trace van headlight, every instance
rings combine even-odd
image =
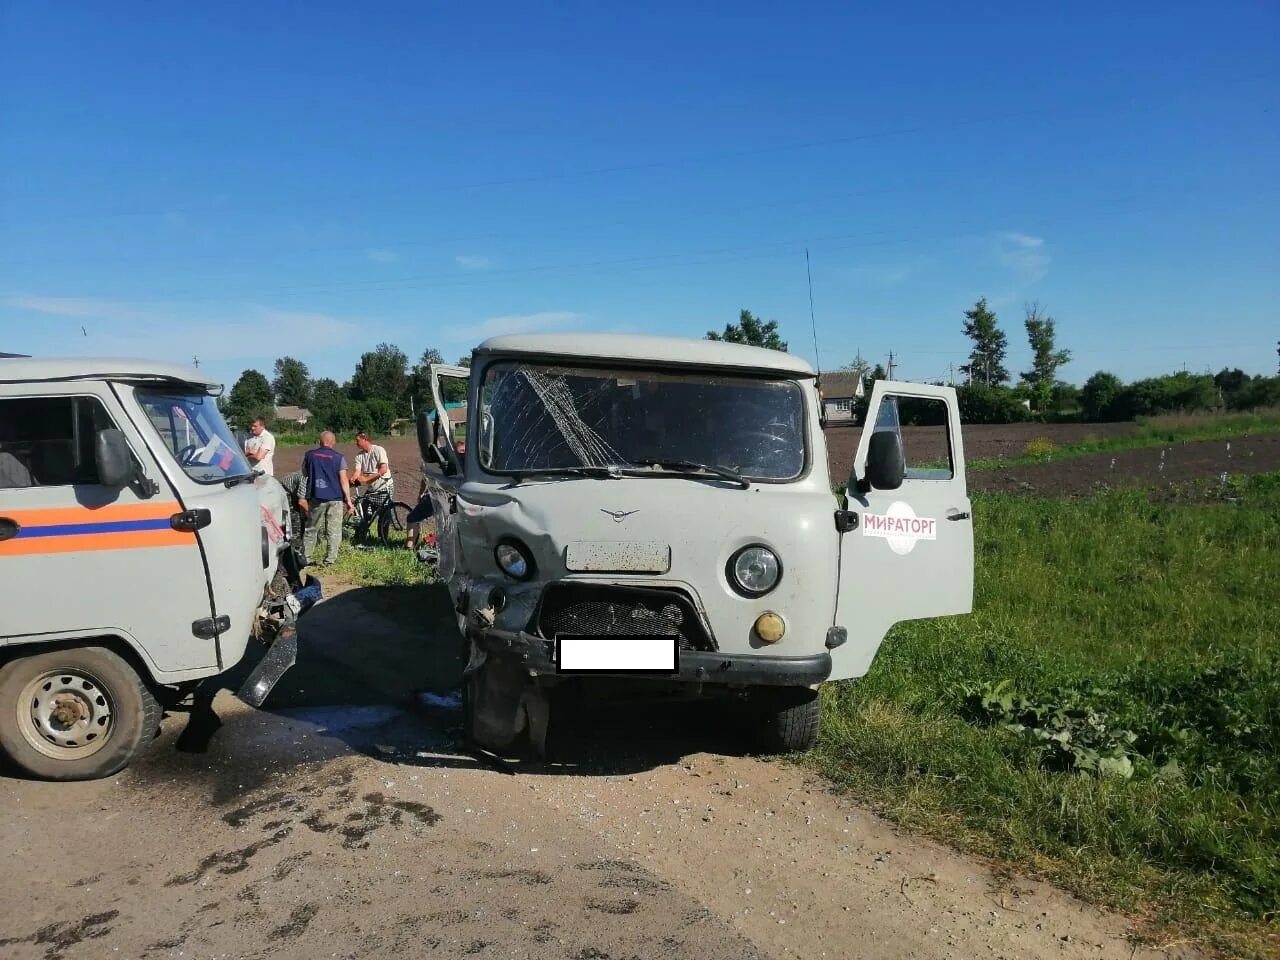
[[[727,577],[732,587],[743,596],[752,597],[762,596],[772,590],[780,580],[782,569],[778,556],[768,547],[761,545],[752,545],[739,550],[730,558],[727,571]]]
[[[494,554],[496,563],[503,573],[516,580],[526,580],[532,578],[535,568],[532,557],[526,547],[521,543],[513,539],[502,540],[496,547]]]

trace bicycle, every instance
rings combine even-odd
[[[403,502],[394,500],[394,488],[383,490],[367,490],[356,495],[354,499],[354,513],[344,518],[344,529],[350,529],[352,542],[358,545],[368,545],[375,533],[378,542],[385,547],[403,546],[408,526],[407,517],[411,508]]]

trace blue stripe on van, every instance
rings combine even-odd
[[[119,533],[166,529],[170,529],[170,521],[166,518],[165,518],[94,523],[35,526],[22,526],[16,539],[47,537]]]

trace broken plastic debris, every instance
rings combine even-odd
[[[447,694],[440,694],[429,692],[423,692],[418,695],[419,702],[426,707],[437,709],[454,710],[461,708],[461,697],[459,692],[455,691]]]

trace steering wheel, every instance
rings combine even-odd
[[[194,461],[194,456],[200,449],[199,444],[190,444],[178,450],[176,457],[180,465],[185,466],[191,465]]]

